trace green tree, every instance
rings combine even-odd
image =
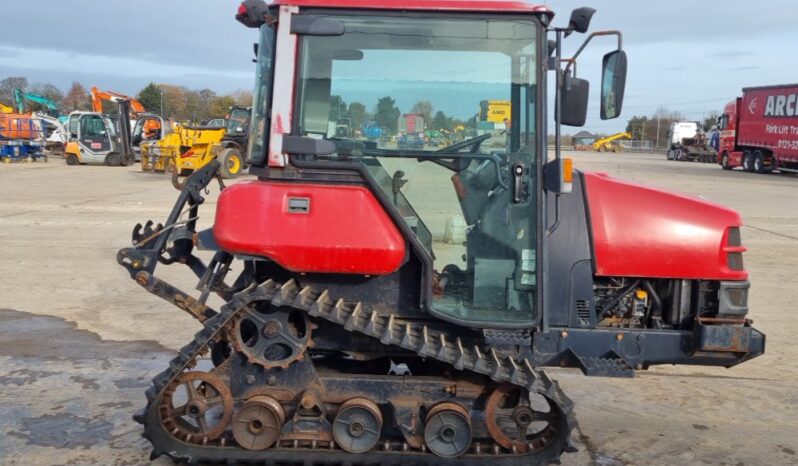
[[[712,127],[717,125],[717,120],[721,115],[716,111],[711,111],[705,118],[703,122],[703,127],[704,131],[708,131],[712,129]]]
[[[137,100],[139,100],[148,112],[157,113],[161,113],[161,92],[159,87],[154,83],[150,83],[138,93]]]
[[[365,122],[371,118],[371,115],[368,113],[365,105],[359,102],[352,102],[349,106],[348,111],[348,115],[351,120],[352,128],[362,128]]]
[[[435,114],[430,124],[431,129],[438,130],[447,130],[447,131],[452,129],[451,125],[452,123],[451,119],[446,117],[446,116],[443,112],[439,110]]]
[[[197,91],[186,90],[184,95],[186,106],[186,112],[189,118],[194,122],[199,122],[205,119],[206,117],[201,101],[199,94]]]
[[[72,84],[69,90],[62,100],[61,108],[62,112],[67,113],[77,110],[89,110],[91,107],[89,96],[84,86],[75,80]]]
[[[9,77],[0,81],[0,101],[13,106],[14,104],[14,89],[19,89],[22,91],[26,91],[28,86],[28,80],[24,77],[15,76],[17,77]]]
[[[332,95],[330,98],[330,106],[328,119],[331,121],[336,122],[341,119],[348,118],[348,108],[346,103],[340,95]]]
[[[374,118],[379,126],[385,129],[390,133],[396,134],[398,127],[398,120],[401,115],[401,112],[395,104],[395,99],[388,96],[379,99],[374,112]]]

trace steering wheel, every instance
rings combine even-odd
[[[471,147],[470,153],[477,153],[482,143],[493,136],[489,133],[462,141],[445,147],[434,152],[436,153],[457,152],[466,148]]]
[[[445,160],[445,154],[456,153],[463,149],[471,147],[469,153],[476,154],[483,142],[492,137],[491,133],[486,134],[465,140],[445,147],[432,153],[435,154],[441,154],[440,157],[419,158],[418,162],[426,161],[430,161],[455,172],[459,172],[468,168],[472,160],[470,159],[459,159]]]

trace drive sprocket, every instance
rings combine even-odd
[[[312,346],[311,331],[312,326],[303,312],[286,307],[274,307],[264,303],[260,303],[244,310],[234,318],[228,329],[228,338],[235,350],[245,356],[250,363],[269,369],[277,367],[286,368],[292,363],[303,358],[308,347]]]

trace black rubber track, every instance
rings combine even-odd
[[[391,319],[370,314],[357,303],[330,300],[326,292],[319,293],[307,288],[300,289],[293,280],[282,285],[270,280],[236,294],[230,302],[223,306],[219,314],[205,322],[205,327],[195,335],[194,340],[183,348],[163,372],[154,377],[153,382],[146,392],[148,403],[144,412],[133,418],[146,427],[143,436],[153,444],[152,459],[165,454],[176,461],[191,464],[249,464],[313,466],[321,465],[360,466],[439,465],[478,466],[492,465],[511,466],[544,465],[556,461],[564,451],[571,451],[570,434],[576,423],[573,413],[573,404],[554,382],[541,371],[532,368],[528,363],[511,361],[509,356],[494,351],[489,357],[476,350],[452,349],[454,339],[428,334],[426,327],[413,329],[406,327],[407,336],[402,336],[403,329],[393,327]],[[160,421],[159,406],[165,388],[199,356],[205,352],[213,339],[239,310],[251,302],[269,301],[275,306],[290,306],[341,325],[346,329],[379,338],[384,342],[411,349],[417,347],[419,355],[449,363],[456,362],[453,366],[487,375],[497,382],[510,382],[546,396],[556,402],[563,415],[556,430],[566,434],[556,436],[551,444],[533,453],[519,454],[504,451],[497,455],[487,451],[480,454],[468,454],[452,459],[442,458],[426,452],[415,451],[380,451],[381,446],[368,453],[354,455],[339,449],[319,448],[273,448],[261,451],[251,451],[233,446],[191,444],[175,438],[165,431]]]

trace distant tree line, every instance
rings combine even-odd
[[[629,119],[627,124],[626,131],[632,135],[632,139],[637,140],[648,140],[654,142],[655,147],[664,148],[667,144],[667,139],[668,132],[672,123],[678,121],[686,121],[688,120],[682,112],[669,109],[665,107],[660,107],[650,116],[634,116]],[[719,114],[713,111],[707,114],[705,118],[699,122],[702,126],[704,131],[710,131],[716,124]]]
[[[180,120],[202,121],[224,117],[232,106],[252,106],[252,93],[247,90],[240,90],[226,94],[218,94],[211,89],[192,90],[180,85],[150,83],[133,96],[139,100],[148,112],[160,114],[169,119]],[[29,83],[26,77],[13,76],[0,80],[0,102],[10,106],[14,105],[13,91],[16,89],[46,97],[58,105],[62,113],[68,113],[75,110],[91,110],[90,90],[80,82],[73,82],[66,93],[51,83]],[[113,102],[103,101],[103,112],[112,114],[116,112],[116,106]],[[42,105],[26,101],[26,109],[33,111],[45,110]],[[102,90],[115,91],[114,89],[101,88]]]
[[[372,122],[390,134],[395,134],[398,130],[399,117],[404,113],[397,107],[395,98],[388,96],[379,98],[374,106],[370,109],[362,102],[355,101],[347,104],[341,95],[332,95],[329,116],[330,121],[337,121],[348,119],[352,128],[361,128],[365,125]],[[424,116],[426,129],[452,132],[459,126],[466,126],[466,122],[448,116],[441,110],[436,111],[431,101],[423,100],[415,103],[407,113],[420,114]]]

